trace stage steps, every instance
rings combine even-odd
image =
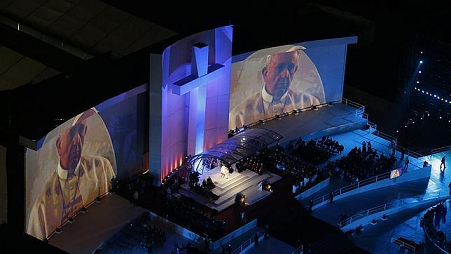
[[[258,184],[263,181],[268,180],[271,184],[281,179],[281,177],[268,171],[261,175],[249,170],[247,170],[230,179],[231,180],[222,186],[225,188],[215,187],[212,191],[213,193],[219,196],[218,200],[212,201],[191,191],[186,183],[182,187],[178,192],[182,195],[191,198],[204,205],[219,212],[229,207],[234,204],[236,194],[242,192],[246,197],[246,203],[252,204],[271,194],[270,192],[258,190]],[[230,176],[239,173],[234,172]]]

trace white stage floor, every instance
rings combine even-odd
[[[261,125],[254,126],[251,128],[265,128],[276,132],[282,135],[281,144],[300,137],[304,140],[309,140],[313,138],[318,138],[351,131],[366,127],[367,123],[367,119],[365,119],[360,115],[356,114],[357,109],[343,103],[339,103],[332,106],[324,106],[317,109],[319,110],[309,110],[301,112],[297,115],[289,115],[277,120],[277,119],[269,121]]]
[[[128,222],[146,212],[144,208],[132,205],[129,201],[117,195],[108,195],[103,198],[101,203],[95,203],[89,207],[85,214],[81,213],[76,217],[74,223],[69,223],[64,226],[61,234],[54,234],[49,240],[49,244],[54,246],[69,253],[92,253],[97,249],[108,239],[120,230]]]
[[[220,212],[233,205],[235,201],[236,194],[241,192],[245,195],[247,203],[252,204],[271,194],[270,192],[262,190],[258,190],[258,186],[260,182],[267,180],[271,183],[273,183],[281,179],[281,177],[275,174],[269,172],[265,172],[261,175],[258,174],[250,170],[246,170],[240,173],[234,171],[232,174],[228,174],[228,179],[220,176],[220,167],[216,167],[200,176],[200,182],[209,177],[211,178],[216,187],[211,191],[215,194],[219,196],[218,200],[212,201],[191,191],[187,183],[182,185],[179,193],[187,197],[192,198],[198,202],[212,209],[214,209]]]

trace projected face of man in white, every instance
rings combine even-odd
[[[27,233],[41,239],[47,238],[55,230],[67,221],[71,221],[83,207],[88,206],[91,202],[107,193],[111,188],[111,180],[116,174],[112,163],[114,154],[110,138],[101,118],[94,109],[89,109],[76,117],[66,122],[55,138],[49,138],[49,145],[44,144],[39,152],[39,156],[43,156],[50,161],[56,162],[57,165],[50,165],[43,171],[49,175],[46,180],[35,187],[38,192],[30,210],[27,223]],[[55,148],[58,156],[54,160],[50,159]]]
[[[56,142],[57,151],[60,158],[60,163],[62,168],[66,170],[73,171],[76,167],[80,159],[82,151],[85,136],[87,129],[85,122],[81,122],[61,132],[59,137]]]
[[[274,100],[279,100],[288,90],[291,83],[293,79],[293,74],[298,70],[299,52],[296,51],[267,56],[267,65],[263,68],[262,73],[263,79],[265,83],[265,87],[266,91],[274,97]]]

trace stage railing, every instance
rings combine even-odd
[[[372,134],[376,136],[380,137],[391,142],[395,142],[396,145],[397,142],[397,138],[396,138],[384,133],[377,130],[372,133]]]
[[[412,245],[407,242],[403,241],[401,238],[397,238],[393,237],[391,238],[391,242],[396,244],[400,246],[401,247],[403,247],[415,253],[416,249],[416,246]]]
[[[338,223],[338,227],[341,228],[354,222],[361,219],[373,214],[388,210],[389,209],[399,206],[399,200],[395,200],[395,201],[374,207],[371,208],[364,211],[362,211]]]
[[[396,147],[397,150],[404,150],[405,154],[405,155],[415,157],[413,158],[418,158],[425,157],[425,155],[419,153],[408,149],[398,145]]]
[[[451,146],[446,146],[442,147],[433,149],[431,149],[431,155],[438,153],[446,152],[450,150],[451,150]]]
[[[356,115],[361,115],[363,114],[365,110],[365,106],[356,102],[350,100],[345,98],[343,98],[342,102],[346,104],[347,105],[351,106],[355,108],[357,108]]]
[[[382,174],[365,179],[341,188],[333,191],[334,197],[341,195],[352,190],[358,189],[364,186],[383,180],[388,179],[390,175],[390,171]],[[330,195],[332,194],[327,194],[320,197],[313,199],[313,206],[317,205],[323,202],[330,200]]]
[[[329,106],[333,105],[335,103],[339,103],[340,101],[335,101],[337,102],[332,102],[321,104],[315,105],[308,107],[300,109],[298,109],[288,112],[284,112],[281,114],[276,115],[265,119],[261,119],[252,123],[247,124],[240,127],[236,126],[236,130],[229,130],[229,135],[233,135],[233,136],[241,132],[239,131],[235,131],[242,128],[246,129],[247,128],[265,124],[266,122],[278,119],[282,119],[284,117],[291,115],[296,115],[302,112],[306,111],[321,108],[319,107]],[[345,99],[341,101],[341,102],[345,102],[345,104],[352,106],[357,108],[356,112],[351,114],[362,115],[365,109],[365,107],[364,106],[346,99]]]
[[[262,238],[263,236],[259,233],[257,233],[257,234],[251,237],[244,242],[238,247],[234,250],[233,249],[232,254],[239,254],[241,253],[247,248],[254,242],[257,236],[259,243],[263,238]],[[261,237],[262,239],[260,239]]]

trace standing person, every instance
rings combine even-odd
[[[405,160],[405,164],[403,169],[403,173],[404,173],[408,171],[408,167],[409,163],[410,162],[408,157],[410,156],[406,156]]]
[[[405,160],[404,159],[405,151],[403,147],[399,148],[401,149],[401,161]]]
[[[115,173],[111,163],[107,158],[95,155],[82,155],[83,147],[86,134],[88,130],[87,119],[97,113],[94,109],[90,109],[74,118],[72,125],[60,132],[55,143],[56,148],[59,159],[54,171],[47,180],[33,206],[30,213],[27,229],[27,233],[40,239],[44,239],[50,235],[54,230],[66,222],[71,220],[81,209],[107,192],[112,188],[111,180],[115,177]]]
[[[334,193],[333,190],[330,194],[330,202],[332,205],[334,197]]]
[[[391,154],[393,156],[395,156],[396,148],[396,143],[393,139],[390,143],[390,148],[392,149]]]
[[[230,113],[231,128],[238,127],[275,116],[275,115],[320,104],[319,99],[310,94],[299,91],[295,91],[290,88],[294,75],[299,69],[300,50],[306,49],[301,46],[294,46],[284,52],[267,56],[266,63],[261,72],[262,77],[264,84],[262,84],[262,89],[238,104]]]
[[[443,173],[446,167],[445,162],[445,156],[443,156],[441,160],[440,169],[441,171],[442,169]]]

